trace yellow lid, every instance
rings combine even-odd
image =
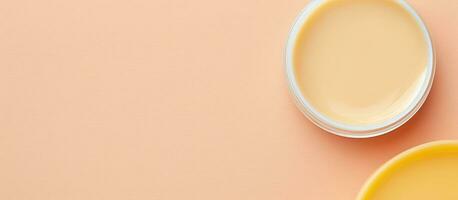
[[[418,146],[404,152],[387,162],[372,175],[363,187],[357,198],[359,200],[417,200],[427,199],[454,200],[458,199],[458,141],[439,141]]]

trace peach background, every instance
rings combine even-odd
[[[325,133],[310,123],[295,107],[288,93],[283,71],[283,48],[291,23],[307,1],[290,1],[136,0],[81,0],[77,1],[45,0],[0,1],[0,199],[24,200],[111,199],[135,199],[178,200],[185,199],[214,200],[342,199],[353,199],[366,178],[380,165],[398,153],[410,147],[433,140],[458,138],[458,54],[458,1],[442,0],[411,0],[430,27],[437,50],[437,74],[430,98],[419,113],[410,121],[395,132],[378,138],[363,140],[344,139]]]

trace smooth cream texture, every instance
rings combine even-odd
[[[458,143],[449,142],[445,142],[426,147],[396,159],[377,175],[363,190],[358,200],[430,200],[434,199],[447,200],[454,200],[458,199]]]
[[[427,41],[421,28],[413,16],[398,3],[390,0],[331,0],[317,7],[305,23],[297,39],[293,57],[297,82],[302,94],[312,107],[325,116],[339,123],[350,125],[367,125],[385,122],[405,110],[412,101],[424,80],[428,58],[428,48]]]

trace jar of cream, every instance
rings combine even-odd
[[[312,0],[300,14],[293,26],[287,42],[285,57],[286,72],[290,90],[296,101],[298,107],[311,121],[323,129],[340,136],[355,138],[364,138],[377,136],[392,131],[406,122],[416,113],[424,102],[430,90],[433,80],[435,68],[435,60],[434,51],[430,35],[423,21],[410,5],[403,0]]]

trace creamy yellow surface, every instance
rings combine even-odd
[[[421,28],[413,16],[397,2],[388,0],[330,0],[318,7],[304,24],[296,42],[293,58],[297,80],[302,94],[317,111],[338,122],[351,125],[363,125],[379,123],[391,118],[405,109],[412,100],[421,83],[424,79],[428,56],[428,46]]]
[[[367,187],[363,189],[362,194],[358,200],[454,200],[458,199],[458,143],[454,142],[446,143],[440,144],[436,144],[413,152],[395,161],[378,174]]]

